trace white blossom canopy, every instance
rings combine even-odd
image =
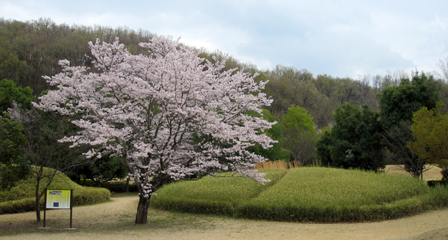
[[[261,174],[252,169],[255,163],[266,159],[245,150],[249,147],[258,144],[268,149],[274,141],[263,133],[274,124],[247,113],[252,112],[261,113],[261,107],[270,105],[271,100],[261,91],[267,82],[257,82],[246,72],[233,70],[224,71],[225,57],[213,63],[197,56],[199,52],[185,47],[169,38],[153,37],[148,43],[140,43],[141,47],[148,49],[148,54],[133,55],[129,53],[117,39],[111,44],[97,40],[95,44],[89,42],[94,61],[94,69],[89,69],[83,66],[71,66],[68,60],[61,60],[62,72],[52,77],[44,77],[55,88],[40,98],[40,102],[34,106],[45,111],[56,111],[61,114],[77,116],[72,122],[81,129],[78,134],[60,139],[64,142],[73,142],[72,147],[82,144],[87,144],[93,147],[86,153],[87,157],[97,156],[106,151],[122,157],[134,176],[142,185],[145,196],[155,191],[154,184],[144,179],[162,174],[175,181],[197,173],[209,174],[211,170],[233,170],[262,182],[266,181]]]

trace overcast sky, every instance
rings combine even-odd
[[[49,18],[58,24],[121,27],[125,26],[135,30],[143,29],[158,35],[168,35],[189,45],[204,48],[211,52],[219,50],[232,56],[242,62],[254,64],[261,70],[271,69],[278,65],[306,69],[315,75],[326,74],[336,77],[351,77],[356,78],[360,75],[371,75],[392,73],[398,70],[409,73],[415,69],[428,72],[438,71],[437,62],[448,57],[448,0],[374,0],[365,1],[321,0],[225,0],[191,0],[187,1],[175,0],[145,0],[63,1],[44,1],[0,0],[0,16],[6,19],[12,19],[21,21],[36,20],[42,17]]]

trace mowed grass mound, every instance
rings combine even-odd
[[[448,190],[444,188],[430,188],[422,181],[407,176],[391,175],[384,173],[366,172],[364,171],[314,167],[316,168],[299,168],[291,169],[287,175],[274,186],[268,189],[255,198],[240,205],[237,210],[237,217],[280,221],[319,222],[354,222],[387,220],[412,215],[427,210],[448,206]]]
[[[156,195],[152,196],[151,201],[151,207],[159,209],[193,213],[214,214],[232,216],[235,214],[235,209],[240,203],[245,202],[256,196],[264,190],[273,185],[287,173],[286,169],[266,170],[259,171],[268,173],[265,178],[271,180],[263,185],[249,178],[236,177],[232,177],[231,173],[221,174],[217,177],[208,176],[196,181],[182,181],[172,184],[167,185],[158,190]]]
[[[351,222],[374,221],[397,218],[419,213],[423,211],[448,206],[448,190],[442,187],[436,188],[429,188],[424,182],[407,176],[393,175],[355,170],[314,167],[288,169],[286,176],[284,170],[268,170],[267,178],[273,180],[268,184],[264,186],[249,179],[241,178],[218,178],[208,177],[194,182],[188,181],[171,184],[161,188],[151,200],[151,206],[160,209],[196,213],[208,213],[254,219],[300,222]]]
[[[15,186],[8,190],[0,191],[0,214],[24,212],[29,211],[33,211],[35,207],[35,202],[36,180],[33,176],[31,176],[18,182]],[[74,190],[73,195],[74,206],[76,206],[102,202],[110,200],[110,191],[104,188],[94,188],[81,186],[74,182],[64,174],[58,171],[48,189],[61,190],[67,190],[72,189]],[[48,179],[44,178],[40,183],[41,188],[47,185]],[[44,168],[44,174],[49,174],[55,169]],[[44,197],[42,197],[40,202],[43,210]],[[39,190],[43,192],[43,189]]]

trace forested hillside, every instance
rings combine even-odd
[[[368,106],[369,111],[377,112],[381,110],[379,96],[387,88],[400,86],[404,79],[411,79],[416,76],[424,78],[421,72],[408,73],[400,71],[392,72],[384,76],[376,75],[358,76],[354,79],[349,77],[342,78],[325,75],[315,75],[299,66],[291,67],[278,65],[274,69],[262,70],[251,64],[242,63],[230,56],[226,63],[226,69],[238,68],[256,75],[255,81],[270,80],[264,91],[274,100],[272,105],[266,109],[271,113],[264,115],[271,121],[279,121],[279,127],[271,129],[270,136],[279,141],[275,154],[265,153],[272,160],[287,156],[293,159],[308,163],[316,158],[316,143],[321,137],[318,133],[336,124],[334,116],[337,109],[345,104],[349,104],[360,108],[364,105]],[[49,19],[42,19],[26,22],[2,19],[0,21],[0,80],[6,79],[14,81],[17,86],[22,88],[29,87],[33,90],[33,95],[38,96],[44,91],[52,87],[41,77],[55,75],[61,71],[58,61],[64,59],[69,60],[72,66],[92,66],[90,49],[87,43],[97,39],[107,42],[112,42],[117,36],[132,54],[145,53],[137,44],[146,41],[157,34],[146,30],[136,30],[125,28],[114,29],[102,26],[69,26],[65,24],[57,24]],[[300,129],[284,122],[284,115],[293,110],[302,115],[297,115],[297,121],[310,120],[314,123],[314,131],[307,132],[304,128]],[[443,102],[442,113],[447,113],[448,93],[448,86],[444,80],[430,78],[429,84],[435,87],[439,99]],[[221,57],[220,51],[200,53],[202,57],[214,62],[213,57]],[[288,135],[281,132],[288,131]],[[202,46],[193,46],[198,48]]]
[[[113,29],[109,27],[99,26],[69,26],[65,24],[58,24],[46,18],[28,22],[0,19],[0,79],[11,79],[19,86],[25,87],[30,85],[36,96],[50,87],[41,76],[46,75],[50,76],[60,72],[59,60],[66,59],[70,61],[72,65],[80,65],[91,66],[90,52],[87,42],[97,39],[111,43],[117,36],[131,53],[139,53],[138,43],[150,39],[154,34],[145,30],[134,30],[126,28]],[[333,124],[333,113],[336,107],[347,102],[354,105],[367,104],[373,110],[379,110],[378,101],[376,95],[389,86],[396,86],[400,83],[402,78],[409,78],[411,73],[397,72],[382,76],[361,76],[357,79],[347,78],[338,78],[326,75],[314,75],[305,69],[298,70],[300,66],[294,67],[278,66],[270,70],[259,70],[255,66],[242,63],[230,56],[226,68],[243,68],[260,74],[257,79],[270,80],[265,91],[275,100],[269,109],[274,116],[280,118],[292,104],[303,107],[313,116],[317,129]],[[202,55],[209,59],[216,53],[206,53]],[[440,87],[445,89],[446,85],[441,83]]]
[[[145,31],[136,31],[125,28],[119,29],[112,29],[108,27],[98,26],[70,26],[63,24],[57,24],[49,19],[44,19],[28,22],[0,19],[0,79],[7,79],[14,80],[18,85],[23,87],[30,86],[36,95],[50,87],[42,77],[45,75],[51,76],[61,71],[58,61],[62,59],[66,59],[70,61],[72,65],[80,65],[91,66],[90,51],[88,44],[89,41],[93,41],[97,38],[103,41],[111,42],[118,36],[121,42],[125,44],[130,52],[135,53],[139,52],[138,42],[146,41],[153,35]]]

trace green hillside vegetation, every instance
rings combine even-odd
[[[280,221],[307,222],[355,222],[387,220],[412,215],[428,210],[448,206],[448,192],[446,188],[430,188],[423,182],[417,179],[406,176],[394,175],[356,170],[349,170],[315,167],[290,169],[285,175],[277,170],[268,170],[267,178],[272,180],[269,185],[263,186],[252,182],[248,179],[238,178],[229,179],[208,177],[194,182],[180,182],[163,187],[151,201],[151,206],[155,208],[184,212],[220,214],[244,218]]]
[[[235,208],[239,203],[247,201],[256,196],[265,189],[274,184],[288,172],[282,168],[277,170],[269,170],[266,179],[272,180],[264,185],[248,178],[233,177],[228,174],[221,174],[217,177],[207,176],[200,180],[196,181],[181,181],[177,183],[167,185],[158,191],[156,195],[151,198],[151,206],[158,209],[184,211],[195,213],[203,213],[229,215],[233,215]]]
[[[34,211],[36,179],[31,176],[18,182],[15,186],[8,190],[0,191],[0,214],[23,212],[28,211]],[[65,174],[58,172],[50,185],[49,189],[59,189],[63,190],[68,189],[73,189],[74,205],[76,206],[97,203],[107,201],[110,199],[110,191],[104,188],[97,188],[83,187],[72,181]],[[44,179],[42,185],[46,184],[47,179]],[[41,204],[44,204],[44,198],[41,199]],[[50,169],[45,169],[45,171],[53,171]]]

